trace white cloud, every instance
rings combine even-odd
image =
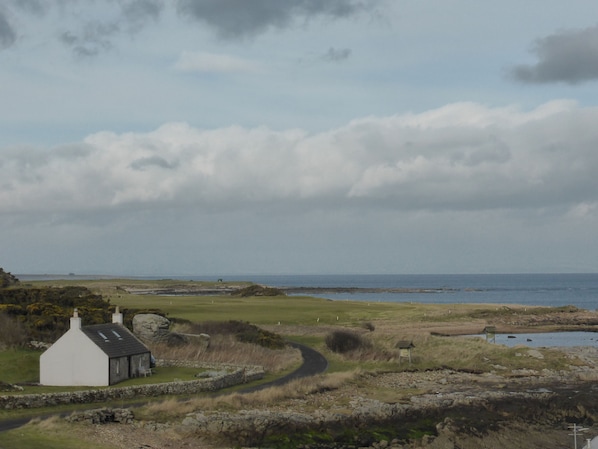
[[[299,204],[303,207],[352,207],[357,204],[389,209],[438,210],[568,207],[598,201],[594,175],[598,170],[598,131],[591,124],[598,120],[598,109],[573,107],[568,101],[543,105],[526,113],[514,107],[493,108],[472,104],[456,104],[419,114],[365,119],[352,122],[344,127],[317,134],[309,134],[300,130],[274,131],[264,127],[253,128],[231,127],[203,131],[180,122],[167,124],[152,132],[118,134],[107,132],[92,134],[81,143],[47,150],[21,148],[6,151],[0,169],[3,187],[0,193],[0,210],[4,213],[40,210],[65,211],[104,209],[127,206],[157,209],[193,205],[200,207],[236,208],[256,204]]]
[[[183,72],[214,73],[227,73],[246,72],[253,73],[261,71],[259,65],[252,61],[224,54],[219,54],[203,52],[199,52],[183,51],[180,56],[175,65],[176,69]]]

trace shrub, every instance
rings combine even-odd
[[[373,332],[375,329],[375,327],[373,323],[369,322],[364,322],[363,325],[364,329],[369,330],[367,331]]]
[[[332,351],[338,353],[345,353],[359,349],[369,348],[369,344],[359,335],[353,332],[347,331],[334,331],[326,336],[325,342],[327,347]]]
[[[5,272],[0,266],[0,288],[5,288],[19,283],[19,280],[13,275],[9,272]]]
[[[241,342],[256,344],[263,347],[271,349],[283,349],[286,345],[284,339],[279,335],[269,331],[260,328],[250,323],[233,320],[222,322],[205,322],[193,324],[189,333],[199,334],[200,333],[205,333],[209,335],[234,335],[237,340]]]
[[[27,342],[27,333],[23,324],[16,319],[6,314],[2,313],[0,316],[0,347],[11,348],[22,346]]]

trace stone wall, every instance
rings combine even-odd
[[[58,405],[102,402],[114,400],[128,400],[165,395],[185,395],[218,390],[263,378],[264,374],[263,368],[254,366],[250,367],[237,367],[231,372],[222,372],[217,376],[189,381],[182,381],[122,387],[116,387],[70,392],[64,392],[36,394],[0,395],[0,409],[20,409],[35,408]],[[215,368],[216,365],[191,364],[192,367],[206,367]],[[168,366],[169,361],[160,361],[158,365]],[[218,365],[219,370],[223,369],[223,365]],[[232,368],[228,364],[226,368]]]

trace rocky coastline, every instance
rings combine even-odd
[[[376,387],[379,391],[400,390],[414,392],[403,400],[394,402],[361,394],[349,385],[283,401],[277,405],[261,406],[254,404],[242,410],[232,411],[195,410],[176,420],[165,422],[136,420],[129,416],[125,422],[94,428],[104,435],[118,435],[124,439],[121,447],[132,447],[126,435],[146,443],[146,447],[224,448],[377,449],[504,449],[511,448],[556,449],[574,447],[570,426],[576,423],[589,429],[578,441],[580,447],[598,434],[598,408],[596,404],[598,373],[598,349],[591,347],[564,348],[573,365],[561,371],[508,370],[499,368],[489,373],[475,373],[443,369],[420,372],[363,373],[361,381]],[[522,348],[522,357],[542,357],[542,350]]]

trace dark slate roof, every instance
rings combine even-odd
[[[80,329],[110,358],[134,355],[149,352],[149,349],[126,328],[120,324],[109,323],[84,326]]]

